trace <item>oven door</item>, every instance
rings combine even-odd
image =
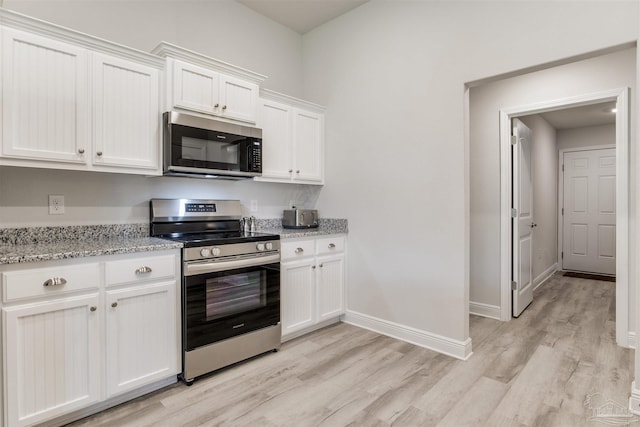
[[[183,343],[184,351],[190,351],[200,347],[276,324],[280,323],[280,274],[279,253],[260,257],[222,261],[185,263],[183,311]]]

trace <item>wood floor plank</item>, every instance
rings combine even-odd
[[[373,427],[405,426],[409,427],[486,426],[491,427],[588,426],[591,411],[584,403],[589,395],[612,400],[625,407],[633,377],[634,351],[615,345],[615,284],[555,275],[536,291],[533,302],[518,319],[505,322],[474,316],[470,317],[470,334],[473,339],[474,355],[467,361],[461,361],[435,352],[349,325],[340,323],[284,343],[279,352],[266,354],[221,370],[199,379],[190,387],[179,383],[76,422],[73,426],[162,427],[213,426],[251,427],[340,427],[344,426]]]

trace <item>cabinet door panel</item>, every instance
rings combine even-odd
[[[290,181],[291,177],[292,163],[292,134],[291,130],[292,112],[291,108],[283,104],[266,100],[260,102],[258,126],[262,129],[263,149],[263,156],[262,161],[263,165],[262,178],[272,178]]]
[[[107,292],[107,379],[108,397],[116,395],[177,373],[176,355],[177,351],[177,329],[175,313],[175,280],[150,285]]]
[[[101,396],[101,353],[98,306],[98,293],[84,296],[60,299],[51,302],[23,305],[3,309],[5,339],[4,352],[6,367],[6,382],[9,392],[6,398],[9,426],[29,425],[53,418],[99,401]]]
[[[245,121],[255,123],[257,111],[258,85],[229,76],[221,75],[220,100],[220,109],[218,113],[227,118]]]
[[[311,261],[281,263],[282,287],[281,293],[282,333],[284,335],[312,326],[315,322],[314,310],[315,290],[313,269],[314,263]]]
[[[318,321],[320,322],[340,315],[344,313],[344,255],[329,257],[320,257],[317,262],[318,266],[318,279],[317,283],[318,291]]]
[[[78,163],[86,163],[85,157],[78,151],[85,151],[88,140],[87,55],[84,49],[64,43],[10,29],[3,29],[2,74],[3,99],[2,104],[3,119],[2,146],[4,156]]]
[[[153,169],[158,168],[159,125],[159,70],[121,59],[99,54],[93,54],[94,71],[93,90],[95,111],[93,115],[94,121],[94,163],[115,166],[129,166]]]
[[[296,110],[294,117],[294,137],[295,163],[294,178],[295,180],[319,183],[323,181],[323,161],[322,157],[323,145],[323,116],[321,115],[301,110]]]
[[[186,109],[212,114],[217,110],[216,104],[219,104],[219,74],[215,72],[193,65],[178,61],[174,61],[173,74],[174,106]]]

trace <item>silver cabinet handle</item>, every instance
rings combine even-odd
[[[78,151],[79,154],[84,154],[85,150],[83,148],[79,148]]]
[[[97,306],[91,306],[90,309],[91,312],[95,312],[97,310]]]
[[[304,251],[304,249],[299,247],[296,249],[295,249],[294,253],[299,254],[299,253],[303,253]]]
[[[334,249],[336,246],[335,244],[331,243],[328,245],[329,250],[330,249]]]
[[[52,277],[44,282],[43,285],[44,287],[53,286],[61,286],[66,284],[67,280],[63,278],[59,277]]]
[[[115,308],[119,305],[118,304],[117,302],[113,302],[111,305],[111,307]]]
[[[221,108],[224,110],[228,109],[227,108],[227,105],[225,105]]]
[[[151,268],[147,266],[145,266],[138,268],[135,272],[136,275],[139,275],[148,273],[152,272],[152,270]]]
[[[101,155],[102,157],[103,153],[102,151],[98,151],[97,150],[96,155],[100,157]]]
[[[214,106],[214,108],[218,108],[219,107],[219,103],[216,103]]]

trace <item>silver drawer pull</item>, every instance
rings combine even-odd
[[[297,254],[305,252],[304,251],[304,249],[299,247],[293,251]]]
[[[329,250],[330,249],[334,249],[336,246],[335,244],[331,243],[328,245]]]
[[[44,287],[53,286],[61,286],[66,284],[67,280],[63,278],[59,277],[52,277],[44,282],[43,285]]]
[[[137,275],[145,274],[147,273],[151,273],[152,271],[152,269],[151,268],[147,266],[144,266],[139,268],[135,271],[136,276]]]

